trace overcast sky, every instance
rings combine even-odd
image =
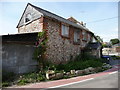
[[[82,21],[86,23],[86,27],[90,30],[96,34],[94,35],[99,35],[104,41],[108,41],[113,38],[118,38],[118,3],[116,2],[29,2],[32,4],[49,11],[65,18],[72,16],[79,21]],[[16,27],[25,8],[28,2],[0,2],[0,23],[1,27],[0,31],[0,35],[7,34],[13,34],[17,33],[17,31]]]

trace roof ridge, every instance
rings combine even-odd
[[[71,25],[75,27],[80,28],[92,33],[89,29],[81,25],[79,25],[63,17],[58,15],[46,10],[34,5],[30,3],[29,4],[28,2],[26,7],[29,5],[33,7],[39,12],[43,13],[44,16],[47,16],[55,19],[59,21],[63,21],[63,22]]]
[[[63,17],[56,14],[44,9],[34,5],[30,4],[32,3],[27,3],[30,5],[36,8],[37,9],[40,9],[47,12],[55,15],[59,17],[67,20],[67,19]],[[38,10],[38,11],[39,11],[40,10]]]

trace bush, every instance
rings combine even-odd
[[[24,85],[29,82],[25,79],[21,79],[23,80],[18,80],[18,85]]]
[[[2,82],[2,87],[8,87],[9,86],[9,82]]]
[[[120,60],[120,56],[116,56],[115,55],[111,56],[113,60]]]
[[[15,74],[13,72],[9,72],[3,71],[2,76],[2,81],[4,82],[9,81],[13,81],[15,78]]]
[[[25,84],[33,82],[33,83],[41,81],[45,81],[46,79],[45,80],[45,75],[42,73],[37,73],[33,72],[35,73],[29,73],[22,75],[18,78],[17,84],[20,85],[25,85]]]
[[[101,62],[97,60],[88,60],[84,61],[73,61],[66,64],[62,65],[63,67],[61,69],[62,70],[68,71],[76,69],[74,70],[80,70],[90,67],[98,67],[102,66],[102,62]],[[60,68],[59,66],[60,66],[60,65],[57,67],[58,70],[58,67],[60,71]]]
[[[97,67],[101,67],[103,63],[102,64],[102,59],[98,59],[93,57],[86,54],[81,55],[83,56],[80,55],[76,56],[75,60],[71,61],[66,64],[60,64],[56,66],[56,70],[63,70],[67,71],[74,70],[80,70],[90,67],[95,67],[93,68]]]

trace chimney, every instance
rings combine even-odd
[[[77,23],[77,20],[75,18],[71,17],[69,17],[68,20],[72,22]]]
[[[84,23],[84,27],[86,27],[86,23]]]
[[[86,23],[83,23],[83,21],[81,21],[80,24],[85,27],[86,27]]]
[[[83,26],[83,21],[81,21],[81,25]]]

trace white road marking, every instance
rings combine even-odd
[[[108,74],[113,74],[118,72],[119,71],[115,71]]]
[[[70,83],[62,85],[51,87],[48,88],[56,88],[69,85],[75,84],[86,81],[95,79],[93,78],[88,78],[90,79],[86,79],[81,81]]]

